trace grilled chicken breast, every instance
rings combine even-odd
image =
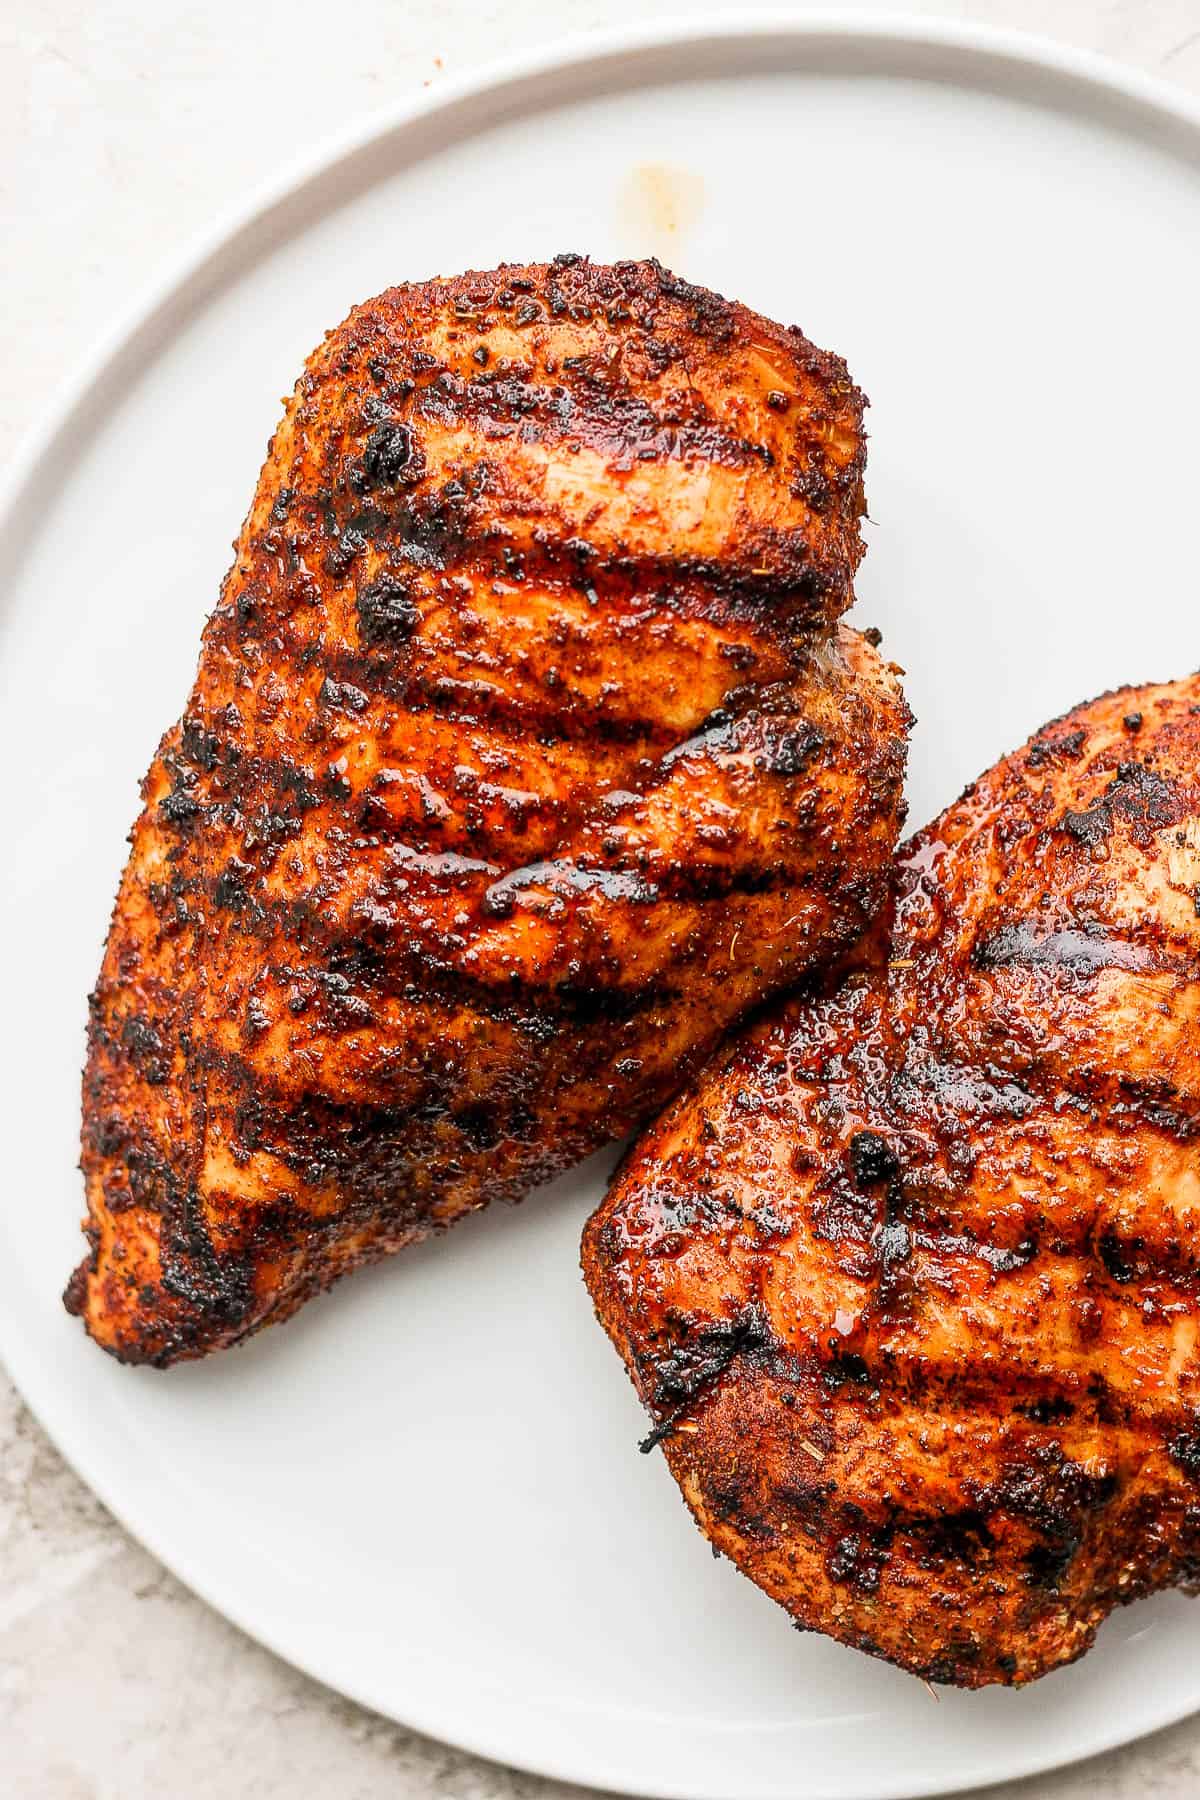
[[[805,1627],[824,1632],[937,1682],[1024,1683],[1082,1654],[1114,1606],[1200,1574],[1200,678],[1110,695],[1049,726],[980,781],[902,853],[890,963],[855,973],[825,998],[791,1000],[728,1047],[638,1143],[586,1233],[583,1263],[600,1319],[628,1364],[675,1476],[703,1532]]]
[[[355,1267],[498,1197],[511,1200],[654,1110],[749,1004],[851,942],[880,905],[899,822],[907,715],[893,674],[865,639],[839,626],[861,547],[863,405],[841,362],[790,332],[644,263],[605,268],[568,259],[395,289],[355,311],[310,359],[277,432],[204,644],[194,691],[151,766],[92,1007],[82,1123],[90,1250],[66,1294],[97,1342],[126,1360],[166,1364],[240,1339]]]

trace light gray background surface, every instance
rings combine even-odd
[[[569,33],[648,17],[646,0],[309,0],[209,0],[195,7],[154,0],[0,0],[0,230],[3,244],[0,456],[5,456],[52,390],[130,297],[211,220],[300,152],[370,111],[498,55]],[[0,1374],[0,1795],[6,1800],[257,1800],[352,1800],[435,1795],[454,1800],[559,1800],[575,1790],[512,1773],[414,1736],[364,1712],[289,1670],[219,1619],[130,1541],[65,1466]],[[1045,32],[1153,71],[1200,93],[1200,0],[964,0],[934,8],[876,3],[877,12],[923,11]],[[1193,1800],[1200,1792],[1200,1718],[1063,1774],[987,1790],[988,1800]]]

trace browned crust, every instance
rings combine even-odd
[[[967,1686],[1028,1681],[1082,1654],[1113,1607],[1200,1572],[1200,676],[1121,691],[1066,714],[985,776],[902,852],[890,964],[857,975],[825,998],[792,1000],[730,1046],[638,1143],[584,1235],[584,1269],[601,1320],[627,1363],[700,1528],[797,1620],[930,1679]]]
[[[164,1364],[238,1340],[357,1266],[496,1198],[512,1199],[649,1113],[755,999],[852,941],[880,904],[900,813],[907,715],[892,673],[859,637],[837,626],[861,549],[862,400],[841,363],[803,338],[645,262],[607,267],[566,259],[392,290],[353,312],[310,359],[276,435],[204,644],[195,689],[151,767],[92,1008],[82,1136],[91,1250],[66,1295],[96,1340],[125,1360]]]

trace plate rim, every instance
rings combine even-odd
[[[795,54],[869,46],[879,51],[940,51],[1003,74],[1035,76],[1135,105],[1193,134],[1200,152],[1200,101],[1166,79],[1040,34],[923,14],[862,9],[789,11],[778,9],[725,10],[563,35],[548,44],[492,59],[429,90],[371,110],[289,160],[201,229],[147,279],[78,358],[0,468],[0,551],[16,535],[18,560],[22,513],[35,497],[73,425],[200,303],[208,286],[250,264],[290,205],[302,215],[315,187],[369,148],[394,138],[398,165],[422,154],[419,141],[406,156],[403,140],[440,115],[509,94],[517,112],[548,103],[535,83],[563,83],[559,102],[575,99],[586,73],[630,61],[629,81],[637,81],[638,66],[671,49],[696,56],[707,46],[741,50],[774,38],[787,39]],[[216,1613],[289,1666],[382,1717],[475,1756],[552,1780],[587,1785],[590,1778],[555,1756],[534,1752],[513,1763],[511,1744],[472,1724],[457,1695],[443,1710],[418,1703],[400,1713],[389,1698],[366,1683],[322,1668],[319,1647],[290,1645],[277,1635],[274,1621],[254,1622],[217,1576],[196,1569],[187,1550],[163,1549],[154,1519],[140,1516],[136,1499],[114,1499],[108,1474],[85,1444],[71,1449],[72,1421],[58,1406],[56,1381],[25,1348],[0,1310],[0,1366],[65,1461],[131,1537]],[[1114,1719],[1073,1748],[1018,1753],[1002,1771],[975,1765],[950,1780],[936,1775],[915,1789],[910,1784],[807,1790],[809,1800],[920,1800],[1066,1767],[1144,1738],[1200,1710],[1200,1692],[1193,1701],[1152,1704],[1132,1731]],[[653,1785],[627,1775],[613,1791],[652,1800],[692,1800],[688,1784]],[[467,118],[462,136],[480,128]]]

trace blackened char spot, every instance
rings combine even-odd
[[[732,1319],[713,1321],[700,1330],[685,1336],[682,1332],[669,1354],[655,1358],[651,1370],[654,1380],[653,1407],[664,1415],[638,1447],[646,1455],[670,1434],[679,1418],[704,1390],[720,1377],[739,1355],[760,1349],[771,1340],[769,1328],[757,1310],[747,1309]]]
[[[1168,1443],[1168,1453],[1177,1466],[1192,1480],[1200,1483],[1200,1429],[1194,1428],[1176,1434]]]
[[[1180,1104],[1181,1097],[1174,1083],[1166,1076],[1139,1077],[1124,1075],[1119,1078],[1119,1088],[1122,1099],[1122,1113],[1143,1119],[1155,1128],[1182,1143],[1192,1143],[1200,1132],[1200,1122],[1188,1108]]]
[[[246,878],[251,872],[249,866],[236,858],[232,858],[214,884],[213,893],[214,904],[220,908],[240,912],[249,905],[250,898],[246,885]]]
[[[453,1114],[454,1122],[473,1150],[483,1151],[493,1149],[505,1135],[505,1129],[500,1110],[495,1103],[479,1102],[460,1109]]]
[[[331,710],[355,713],[361,712],[368,704],[368,695],[353,684],[339,682],[327,676],[323,679],[318,695],[318,705]]]
[[[353,475],[354,485],[362,491],[403,483],[407,485],[419,480],[424,468],[424,457],[410,425],[393,419],[376,427],[368,438],[359,464]]]
[[[1111,810],[1104,802],[1099,802],[1092,807],[1079,812],[1068,809],[1063,815],[1062,827],[1069,835],[1090,848],[1097,847],[1107,839],[1113,829],[1113,818]]]
[[[197,720],[188,718],[183,721],[181,735],[181,747],[184,758],[205,772],[211,772],[216,768],[220,752],[220,745],[217,737]]]
[[[1080,1540],[1072,1535],[1033,1545],[1024,1556],[1026,1579],[1031,1587],[1050,1592],[1057,1591],[1079,1547]]]
[[[1145,841],[1147,832],[1170,823],[1178,806],[1176,792],[1165,779],[1143,763],[1127,762],[1121,764],[1105,793],[1089,807],[1079,812],[1068,810],[1062,818],[1062,828],[1090,848],[1101,845],[1111,833],[1118,815],[1129,822],[1136,841]]]
[[[980,1509],[967,1507],[926,1518],[915,1518],[906,1522],[906,1528],[919,1540],[926,1555],[937,1562],[952,1560],[974,1570],[994,1545],[994,1538],[986,1517]]]
[[[834,1583],[848,1586],[864,1597],[875,1594],[879,1588],[882,1571],[888,1559],[887,1550],[871,1543],[863,1533],[846,1534],[836,1542],[826,1560],[827,1573]]]
[[[249,1264],[235,1255],[223,1257],[216,1252],[207,1228],[204,1205],[196,1191],[190,1189],[179,1212],[165,1220],[161,1242],[161,1284],[164,1291],[194,1309],[206,1323],[217,1325],[240,1325],[248,1315],[252,1301]]]
[[[132,1015],[124,1021],[121,1030],[121,1043],[144,1081],[151,1086],[162,1085],[168,1078],[169,1064],[162,1038],[157,1028],[140,1015]]]
[[[181,826],[189,824],[197,817],[201,810],[200,803],[191,789],[182,785],[177,785],[161,800],[159,808],[160,816],[169,823]]]
[[[876,1387],[875,1379],[867,1363],[859,1354],[840,1348],[835,1349],[826,1371],[826,1380],[833,1386],[849,1384],[867,1389]]]
[[[1057,736],[1039,738],[1031,747],[1027,759],[1029,767],[1036,769],[1053,760],[1077,760],[1086,739],[1086,730],[1077,729]]]
[[[1142,1248],[1141,1240],[1124,1240],[1111,1230],[1103,1232],[1097,1243],[1097,1252],[1106,1270],[1116,1282],[1123,1285],[1134,1281],[1138,1272],[1135,1260]]]
[[[392,573],[385,573],[358,592],[356,603],[360,639],[364,645],[372,648],[405,641],[419,627],[421,615],[407,584],[402,578]]]
[[[1053,1395],[1015,1406],[1015,1410],[1034,1423],[1045,1425],[1061,1423],[1072,1418],[1075,1410],[1074,1404],[1063,1396]]]
[[[901,1173],[901,1165],[894,1151],[882,1137],[873,1132],[864,1130],[854,1134],[850,1140],[849,1151],[852,1176],[856,1185],[863,1188],[894,1179]]]
[[[802,773],[815,753],[823,747],[824,739],[821,733],[807,724],[782,728],[774,727],[768,731],[764,749],[755,759],[756,766],[768,773],[784,777],[793,777]]]

